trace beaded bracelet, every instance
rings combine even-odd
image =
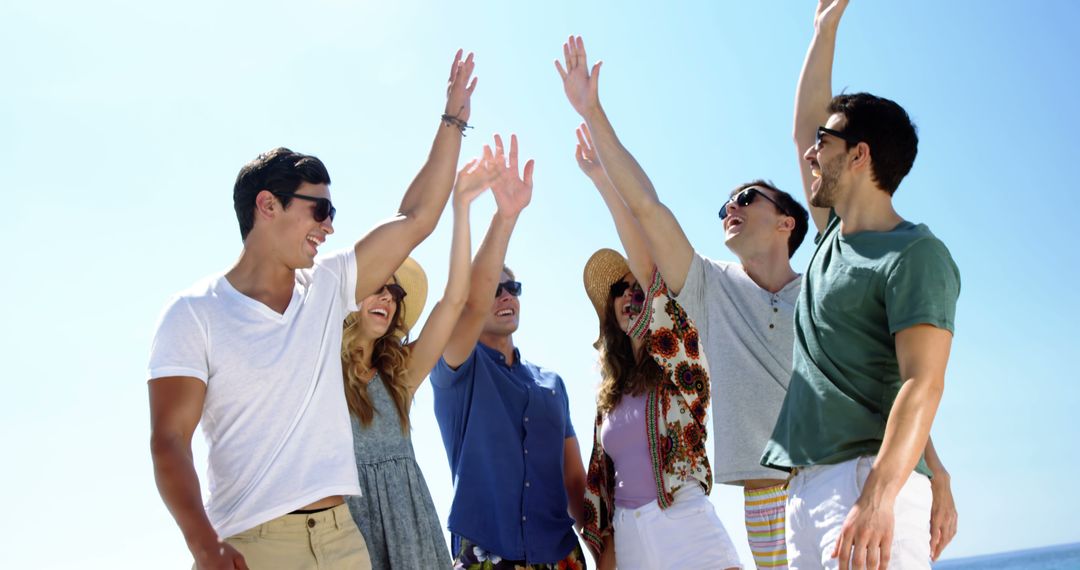
[[[463,120],[458,118],[458,117],[447,114],[443,114],[440,119],[448,126],[456,126],[462,134],[463,138],[465,135],[465,129],[474,128],[469,125]]]

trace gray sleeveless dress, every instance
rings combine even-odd
[[[449,552],[429,490],[416,460],[410,437],[402,433],[397,411],[381,377],[377,376],[366,386],[376,412],[370,426],[362,426],[357,418],[350,414],[354,438],[354,451],[363,495],[347,497],[348,506],[367,543],[373,570],[450,569],[452,564]]]

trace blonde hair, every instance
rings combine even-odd
[[[361,332],[359,312],[350,313],[345,319],[341,353],[346,399],[350,411],[365,427],[370,425],[374,417],[375,410],[367,390],[367,383],[361,379],[373,369],[377,370],[396,408],[403,433],[407,435],[410,427],[409,412],[411,396],[404,382],[410,355],[404,323],[404,305],[397,301],[397,309],[389,330],[373,343],[370,368],[364,365],[364,352],[359,339]]]

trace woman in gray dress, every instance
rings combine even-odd
[[[417,262],[409,257],[379,291],[363,299],[359,309],[345,319],[342,354],[345,387],[354,433],[354,446],[362,495],[347,498],[348,505],[367,543],[373,570],[451,568],[449,552],[429,491],[416,460],[410,436],[409,413],[413,396],[441,355],[468,296],[471,270],[468,210],[472,201],[487,188],[498,172],[490,149],[485,145],[483,158],[471,161],[458,173],[453,196],[454,224],[448,280],[443,298],[436,304],[416,341],[409,342],[408,333],[422,311],[427,295],[427,278]]]

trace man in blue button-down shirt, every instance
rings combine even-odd
[[[473,263],[471,294],[442,359],[430,375],[435,397],[435,410],[454,480],[454,496],[448,520],[456,562],[466,567],[489,560],[496,569],[528,565],[537,570],[563,562],[566,566],[584,568],[585,560],[572,525],[584,519],[585,472],[570,417],[566,389],[559,375],[523,360],[511,339],[519,324],[521,286],[503,265],[509,239],[519,214],[532,198],[532,160],[525,165],[523,179],[518,176],[516,138],[512,138],[509,159],[492,188],[499,208]],[[496,137],[496,156],[502,164],[501,138]]]

